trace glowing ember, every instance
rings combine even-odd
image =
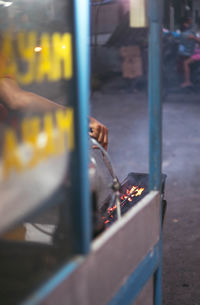
[[[126,203],[131,202],[134,200],[134,197],[138,197],[139,196],[143,193],[144,189],[143,187],[135,186],[131,186],[131,188],[130,189],[126,189],[125,194],[123,194],[120,196],[121,202],[120,204],[122,209],[123,205],[124,207]],[[115,206],[108,208],[107,211],[108,217],[113,218],[114,218],[113,213],[117,208],[116,204]],[[108,219],[106,221],[104,217],[104,223],[107,224],[110,222]]]
[[[120,197],[123,201],[127,199],[131,202],[133,200],[130,198],[136,197],[141,195],[144,190],[144,188],[140,188],[137,186],[132,186],[130,190],[128,189],[126,190],[126,194],[124,194]]]
[[[107,210],[109,214],[113,212],[115,209],[116,211],[117,206],[116,205],[111,208],[107,208],[109,209]]]

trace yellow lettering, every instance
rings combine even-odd
[[[44,79],[46,75],[49,79],[51,75],[51,61],[52,61],[50,49],[50,38],[48,34],[47,33],[43,33],[41,37],[41,51],[38,57],[38,62],[37,73],[36,78],[38,82],[40,82],[44,80]]]
[[[13,169],[14,169],[19,172],[23,169],[21,162],[17,155],[17,151],[18,145],[16,136],[13,130],[9,129],[5,132],[5,139],[3,153],[3,178],[7,178],[10,174]]]
[[[10,33],[4,33],[3,36],[2,46],[0,52],[0,77],[10,75],[15,76],[18,82],[25,85],[29,84],[35,81],[40,82],[44,81],[45,77],[49,81],[58,81],[63,78],[66,79],[71,79],[73,75],[73,59],[72,36],[70,33],[55,33],[51,36],[47,33],[43,33],[40,38],[40,42],[39,51],[36,50],[37,44],[37,32],[21,32],[17,34],[16,47],[13,43],[14,39]],[[21,71],[18,61],[18,55],[24,65]]]
[[[61,152],[65,151],[66,147],[66,139],[67,139],[68,147],[67,147],[69,151],[72,151],[74,148],[74,116],[73,109],[69,108],[65,111],[60,110],[56,112],[56,119],[59,132],[61,137],[60,144],[60,150]]]
[[[24,119],[21,126],[22,130],[22,134],[23,142],[26,143],[31,144],[31,145],[33,149],[33,156],[28,165],[27,166],[31,168],[32,167],[33,167],[39,162],[40,156],[37,143],[38,137],[40,130],[40,122],[39,118],[34,118],[32,119]]]
[[[54,137],[53,119],[51,114],[46,114],[44,118],[44,131],[47,138],[47,140],[44,150],[45,148],[44,155],[45,153],[45,158],[47,158],[52,155],[54,155],[56,151],[56,147],[55,146],[53,137]]]
[[[21,124],[22,138],[22,142],[18,143],[17,137],[15,131],[9,128],[5,133],[5,138],[3,152],[3,177],[8,178],[12,170],[18,172],[27,170],[37,165],[41,161],[49,158],[49,157],[58,155],[64,153],[68,148],[68,151],[72,151],[75,145],[74,140],[74,114],[72,108],[68,108],[65,110],[59,110],[55,113],[55,117],[51,113],[47,113],[44,117],[43,124],[43,128],[41,131],[42,123],[39,118],[24,119]],[[21,155],[23,149],[27,145],[31,149],[31,153],[23,163],[23,155]],[[19,151],[21,147],[22,151]]]
[[[49,80],[54,81],[56,81],[62,78],[69,79],[71,78],[73,74],[72,67],[73,58],[72,57],[72,38],[70,33],[66,33],[62,35],[58,33],[54,33],[52,37],[53,56],[52,61],[52,68]]]
[[[4,69],[0,72],[0,76],[5,76],[9,75],[10,76],[14,76],[16,75],[17,67],[15,60],[13,45],[13,40],[10,34],[6,33],[5,33],[3,37],[2,47],[1,52],[1,61],[3,61],[5,62],[1,62],[1,68],[3,68]]]
[[[28,84],[34,81],[34,77],[35,59],[35,54],[34,49],[36,45],[37,39],[36,33],[32,32],[28,33],[28,35],[22,32],[23,33],[19,33],[17,37],[19,54],[27,63],[27,65],[26,72],[23,74],[19,72],[17,74],[17,79],[20,83],[24,84]]]

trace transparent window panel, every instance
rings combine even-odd
[[[50,1],[20,1],[3,1],[0,5],[1,20],[0,25],[0,195],[1,199],[0,210],[0,233],[1,279],[1,295],[3,304],[16,304],[47,279],[64,263],[74,254],[73,224],[71,216],[73,200],[71,194],[72,160],[76,149],[74,129],[74,109],[76,101],[75,72],[75,57],[73,9],[73,1]]]

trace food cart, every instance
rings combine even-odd
[[[150,1],[149,85],[150,141],[150,167],[149,184],[150,192],[132,209],[96,238],[91,240],[91,213],[88,171],[88,160],[89,66],[89,1],[63,0],[24,3],[20,0],[12,2],[4,1],[5,22],[7,31],[2,30],[2,54],[9,57],[2,73],[2,78],[8,78],[13,73],[19,85],[24,90],[57,102],[59,106],[52,109],[18,109],[13,107],[11,115],[2,123],[1,176],[0,188],[1,192],[0,223],[1,245],[0,249],[1,265],[1,299],[4,305],[20,304],[27,305],[41,304],[78,305],[128,304],[161,305],[162,240],[161,209],[161,143],[160,64],[161,2],[154,0]],[[30,226],[49,236],[43,242],[36,236],[26,239]]]

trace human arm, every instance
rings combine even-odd
[[[31,92],[25,91],[20,88],[15,80],[8,78],[2,78],[0,81],[0,102],[9,110],[16,111],[37,112],[42,112],[54,110],[59,109],[65,109],[65,107],[54,102],[46,98],[40,96]],[[108,144],[108,129],[101,123],[92,117],[90,117],[90,121],[89,125],[90,131],[90,136],[94,138],[106,149]]]
[[[38,95],[31,92],[25,91],[21,89],[18,85],[15,80],[8,78],[2,78],[0,81],[0,101],[7,109],[15,111],[24,111],[29,112],[27,111],[37,112],[50,111],[55,109],[62,108],[64,109],[64,107],[58,104]]]
[[[190,39],[191,39],[200,44],[200,38],[192,34],[190,34],[190,36],[189,34],[187,38]]]

